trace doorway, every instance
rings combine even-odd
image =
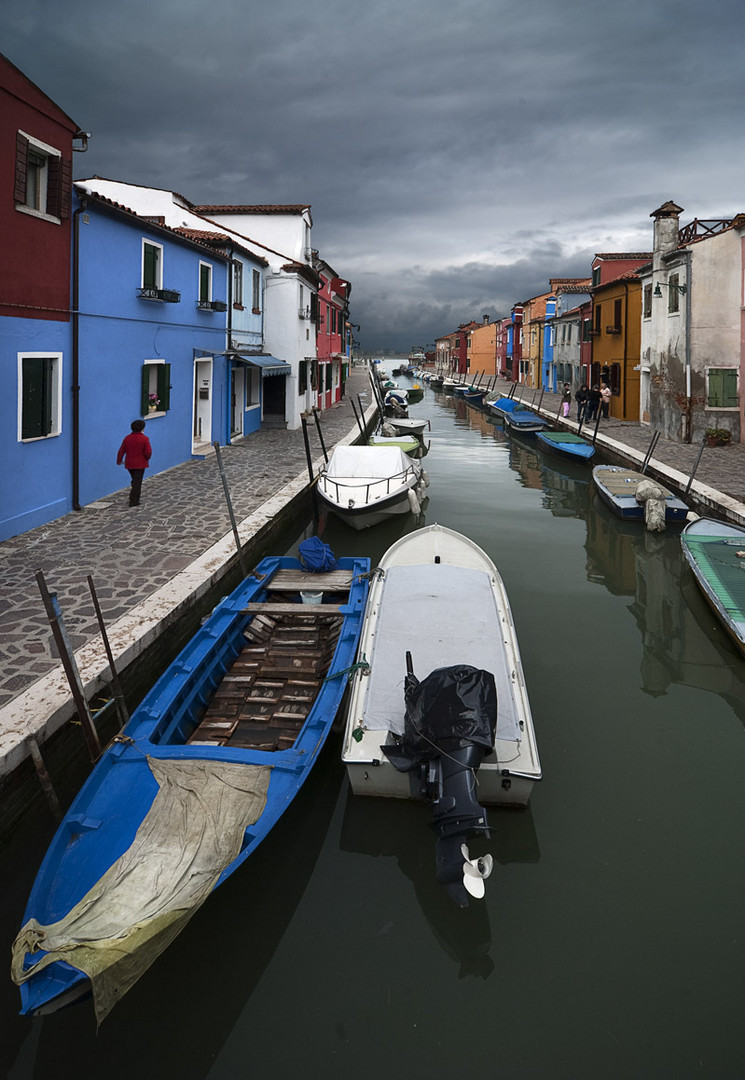
[[[211,357],[194,360],[194,392],[192,446],[192,452],[198,453],[211,443],[211,423],[213,359]]]

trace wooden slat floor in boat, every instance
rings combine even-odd
[[[280,569],[276,573],[267,587],[267,591],[286,591],[295,593],[299,591],[322,592],[339,592],[348,593],[351,585],[353,575],[352,571],[338,570],[311,574],[306,572],[287,569]]]
[[[200,723],[189,740],[190,745],[220,745],[268,751],[282,750],[292,746],[308,715],[332,659],[341,627],[339,619],[330,612],[321,617],[305,611],[302,616],[276,613],[273,605],[257,605],[265,609],[252,619],[245,631],[246,644],[220,683]]]

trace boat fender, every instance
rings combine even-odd
[[[644,516],[646,528],[650,531],[660,532],[665,531],[666,503],[665,495],[661,488],[652,480],[643,480],[638,484],[635,494],[636,501],[644,507]]]
[[[425,487],[429,487],[430,483],[429,477],[426,471],[422,468],[421,475],[421,479],[423,482]]]
[[[414,490],[410,488],[408,491],[408,499],[411,512],[416,516],[419,516],[421,509],[417,495]]]

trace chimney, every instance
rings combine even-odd
[[[653,271],[662,269],[664,256],[678,248],[679,244],[679,216],[684,210],[672,201],[668,201],[650,215],[654,220],[653,261]]]
[[[483,324],[486,325],[489,323],[489,315],[485,312],[482,317]]]

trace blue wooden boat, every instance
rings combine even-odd
[[[619,517],[628,520],[645,521],[644,503],[637,501],[636,492],[640,482],[650,479],[638,471],[614,465],[599,465],[594,467],[592,475],[600,497]],[[669,522],[681,522],[686,519],[689,507],[666,487],[654,479],[654,484],[661,490],[665,498],[665,520]]]
[[[544,449],[576,461],[589,461],[595,453],[595,447],[582,437],[571,432],[557,431],[537,431],[537,438],[540,446]]]
[[[255,851],[300,789],[318,757],[337,714],[356,653],[368,589],[368,558],[340,558],[333,572],[304,573],[300,561],[289,557],[266,557],[232,594],[224,598],[144,699],[124,729],[102,755],[57,830],[33,885],[21,929],[13,946],[12,978],[20,985],[22,1014],[48,1013],[92,992],[99,1022],[179,932],[203,901]]]
[[[463,396],[471,403],[477,405],[481,403],[487,391],[485,387],[470,386],[465,389]]]
[[[719,618],[740,652],[745,654],[745,528],[707,518],[699,518],[686,525],[681,535],[682,550],[698,584],[707,600]]]
[[[508,429],[527,435],[531,435],[543,430],[547,425],[546,421],[535,412],[526,408],[519,402],[512,398],[503,397],[489,403],[489,407],[493,415],[500,419]]]

